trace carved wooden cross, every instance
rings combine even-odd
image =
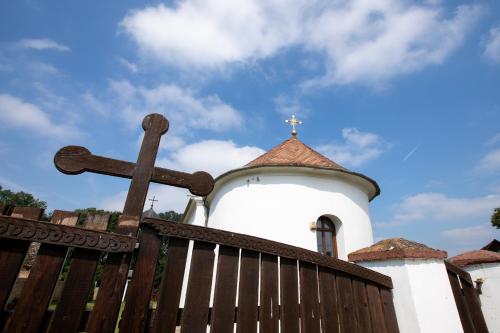
[[[145,132],[137,162],[133,163],[99,156],[94,155],[84,147],[76,146],[68,146],[59,150],[54,157],[54,162],[58,170],[67,174],[78,174],[86,171],[120,177],[132,179],[122,215],[133,216],[140,216],[144,206],[148,189],[150,182],[186,188],[194,195],[206,196],[213,190],[214,180],[208,173],[201,171],[192,174],[156,167],[154,165],[161,137],[168,130],[169,124],[166,118],[159,114],[149,114],[144,119],[142,125]]]

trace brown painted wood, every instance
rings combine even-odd
[[[259,319],[260,332],[265,333],[271,333],[278,332],[279,328],[279,308],[278,285],[278,258],[275,256],[267,254],[261,254],[261,279],[260,296]]]
[[[445,266],[447,270],[452,272],[460,277],[460,279],[464,280],[471,284],[473,284],[472,278],[468,272],[453,264],[447,261],[445,261]]]
[[[357,332],[356,319],[354,304],[354,297],[352,289],[351,278],[343,273],[338,273],[336,276],[337,289],[338,293],[338,305],[340,309],[341,332]]]
[[[78,332],[80,327],[80,323],[85,310],[89,294],[93,289],[93,280],[98,264],[98,262],[101,252],[93,250],[76,248],[73,253],[69,270],[61,296],[57,307],[54,313],[48,332],[53,333],[63,332],[67,333]],[[106,231],[110,216],[109,214],[99,214],[91,215],[89,214],[84,222],[83,227],[87,229],[102,231]]]
[[[7,209],[7,205],[6,205],[2,203],[0,203],[0,215],[4,215],[5,214]]]
[[[168,247],[166,259],[159,291],[157,308],[154,319],[152,332],[174,333],[176,328],[177,316],[187,256],[189,243],[187,239],[170,238],[168,241]]]
[[[64,247],[50,244],[41,244],[33,266],[16,305],[14,312],[7,322],[4,332],[38,332],[41,326],[46,311],[65,259],[68,247]],[[78,219],[79,213],[60,211],[54,211],[51,222],[55,224],[60,224],[68,226],[75,226]]]
[[[464,280],[460,278],[460,280],[464,294],[470,313],[475,329],[477,333],[487,333],[488,329],[482,312],[477,292],[474,288],[473,285]]]
[[[25,256],[31,242],[25,241],[1,238],[0,245],[0,309],[4,308],[8,299],[13,286],[17,277]],[[22,218],[37,220],[41,217],[44,209],[19,207],[15,207],[12,212],[13,215]]]
[[[145,218],[142,222],[150,225],[157,230],[160,235],[167,236],[172,236],[194,240],[212,242],[223,245],[275,255],[284,258],[294,259],[312,263],[356,276],[364,280],[368,280],[385,287],[392,288],[392,281],[390,277],[379,273],[361,266],[320,254],[316,252],[307,250],[289,245],[260,238],[206,227],[187,224],[181,224],[174,222],[165,220],[150,218]]]
[[[366,289],[369,307],[370,311],[370,315],[373,333],[384,332],[388,332],[385,321],[379,289],[377,286],[370,283],[366,283]]]
[[[389,333],[399,333],[399,329],[393,300],[393,296],[391,290],[384,288],[380,288],[380,293],[382,301],[384,316],[386,324],[387,329]]]
[[[339,318],[340,314],[340,307],[337,302],[337,291],[334,271],[327,268],[318,267],[319,274],[320,311],[321,309],[322,323],[322,327],[324,332],[338,333],[340,328]]]
[[[465,333],[471,333],[475,332],[475,328],[464,296],[462,292],[458,277],[453,271],[447,270],[448,275],[450,283],[459,315],[461,322],[463,328]]]
[[[140,240],[140,245],[136,259],[135,267],[132,279],[129,284],[125,299],[125,306],[119,326],[121,332],[142,332],[146,326],[147,317],[153,284],[154,275],[161,244],[161,240],[153,230],[146,226],[142,230]]]
[[[257,332],[258,311],[258,296],[259,274],[259,253],[254,251],[242,250],[241,253],[240,276],[238,298],[237,329],[237,333],[253,333]]]
[[[281,307],[280,311],[281,327],[281,332],[294,333],[300,333],[299,322],[299,304],[298,283],[297,260],[295,260],[284,258],[280,258],[280,285]]]
[[[214,256],[215,243],[195,242],[193,248],[192,257],[187,288],[185,305],[183,311],[181,323],[181,333],[198,332],[205,332],[207,328],[209,309],[210,296],[212,283],[212,279],[214,260]]]
[[[300,306],[301,332],[320,333],[320,315],[318,293],[318,289],[317,270],[316,265],[304,262],[299,262],[300,270]]]
[[[211,315],[211,323],[210,332],[217,333],[233,333],[234,329],[234,324],[238,271],[239,249],[220,245],[219,250],[214,297],[213,307]]]
[[[354,298],[354,302],[356,311],[356,315],[358,326],[358,332],[372,332],[370,314],[368,306],[368,301],[364,281],[354,278],[352,281],[352,286]]]

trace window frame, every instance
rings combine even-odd
[[[331,237],[332,253],[331,257],[338,258],[338,253],[336,235],[336,229],[335,225],[331,219],[325,216],[321,216],[316,223],[316,236],[318,240],[318,233],[321,233],[321,250],[319,247],[320,244],[318,244],[318,252],[324,255],[327,255],[327,237]],[[324,227],[325,224],[328,227]],[[331,236],[328,235],[331,234]]]

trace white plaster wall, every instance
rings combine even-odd
[[[473,281],[475,281],[480,278],[483,280],[482,289],[482,293],[480,297],[481,306],[486,323],[490,332],[500,332],[500,263],[487,263],[475,265],[467,266],[464,269],[469,272]]]
[[[192,199],[194,203],[194,207],[192,213],[191,211],[187,220],[187,223],[190,224],[201,226],[206,226],[207,219],[206,208],[204,204],[204,200],[203,197],[200,197],[196,196],[191,198]]]
[[[458,312],[443,260],[430,259],[424,260],[400,259],[395,260],[364,262],[358,264],[362,266],[390,276],[393,282],[394,303],[399,326],[401,332],[416,333],[438,332],[449,333],[463,332]]]
[[[340,219],[342,225],[337,225],[337,244],[340,259],[347,260],[347,254],[356,250],[373,244],[372,228],[369,215],[368,196],[361,186],[350,182],[340,176],[294,172],[282,172],[260,173],[257,168],[253,173],[240,175],[226,182],[215,191],[210,206],[208,226],[264,238],[312,250],[317,251],[316,232],[309,229],[309,224],[316,221],[322,215],[334,215]]]

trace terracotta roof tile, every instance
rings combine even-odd
[[[263,166],[274,166],[278,165],[289,166],[295,166],[318,167],[348,171],[343,167],[317,152],[302,142],[294,135],[291,138],[283,142],[269,151],[247,164],[246,167]]]
[[[423,244],[401,238],[392,238],[380,241],[369,247],[364,248],[351,253],[348,256],[349,261],[353,262],[382,260],[401,259],[432,259],[430,258],[445,259],[448,252],[431,248]]]
[[[448,260],[457,266],[462,267],[475,264],[487,263],[500,262],[500,253],[495,252],[486,250],[477,250],[473,251],[469,251],[453,257]]]

